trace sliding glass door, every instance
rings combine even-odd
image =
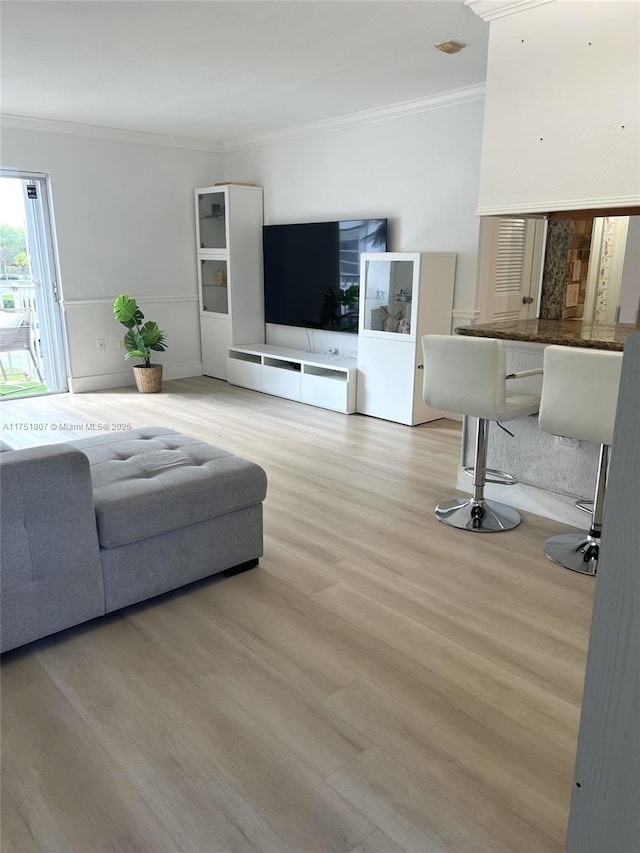
[[[47,177],[42,174],[0,170],[0,400],[67,390],[67,374],[64,338],[64,329],[57,278],[56,250]]]

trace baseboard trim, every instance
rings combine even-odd
[[[76,393],[82,393],[107,390],[113,388],[131,386],[135,384],[132,369],[123,371],[101,374],[76,377],[68,377],[69,392]],[[164,365],[163,374],[163,380],[180,379],[203,375],[202,363],[184,363]]]

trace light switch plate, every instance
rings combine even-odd
[[[565,301],[565,307],[574,307],[578,305],[579,284],[570,284],[566,286]]]

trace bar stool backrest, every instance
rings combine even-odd
[[[497,421],[500,411],[504,409],[506,389],[506,360],[503,340],[447,335],[428,335],[423,337],[424,373],[424,383],[423,390],[425,402],[431,407],[447,412]]]
[[[611,351],[552,345],[545,348],[544,353],[543,383],[539,419],[539,425],[545,432],[600,444],[611,445],[615,420],[623,354]]]

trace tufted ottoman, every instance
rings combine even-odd
[[[151,427],[124,432],[102,434],[68,443],[83,453],[89,460],[102,569],[106,613],[222,571],[234,573],[256,565],[263,551],[262,503],[266,493],[266,474],[260,466],[196,439],[165,428]]]

